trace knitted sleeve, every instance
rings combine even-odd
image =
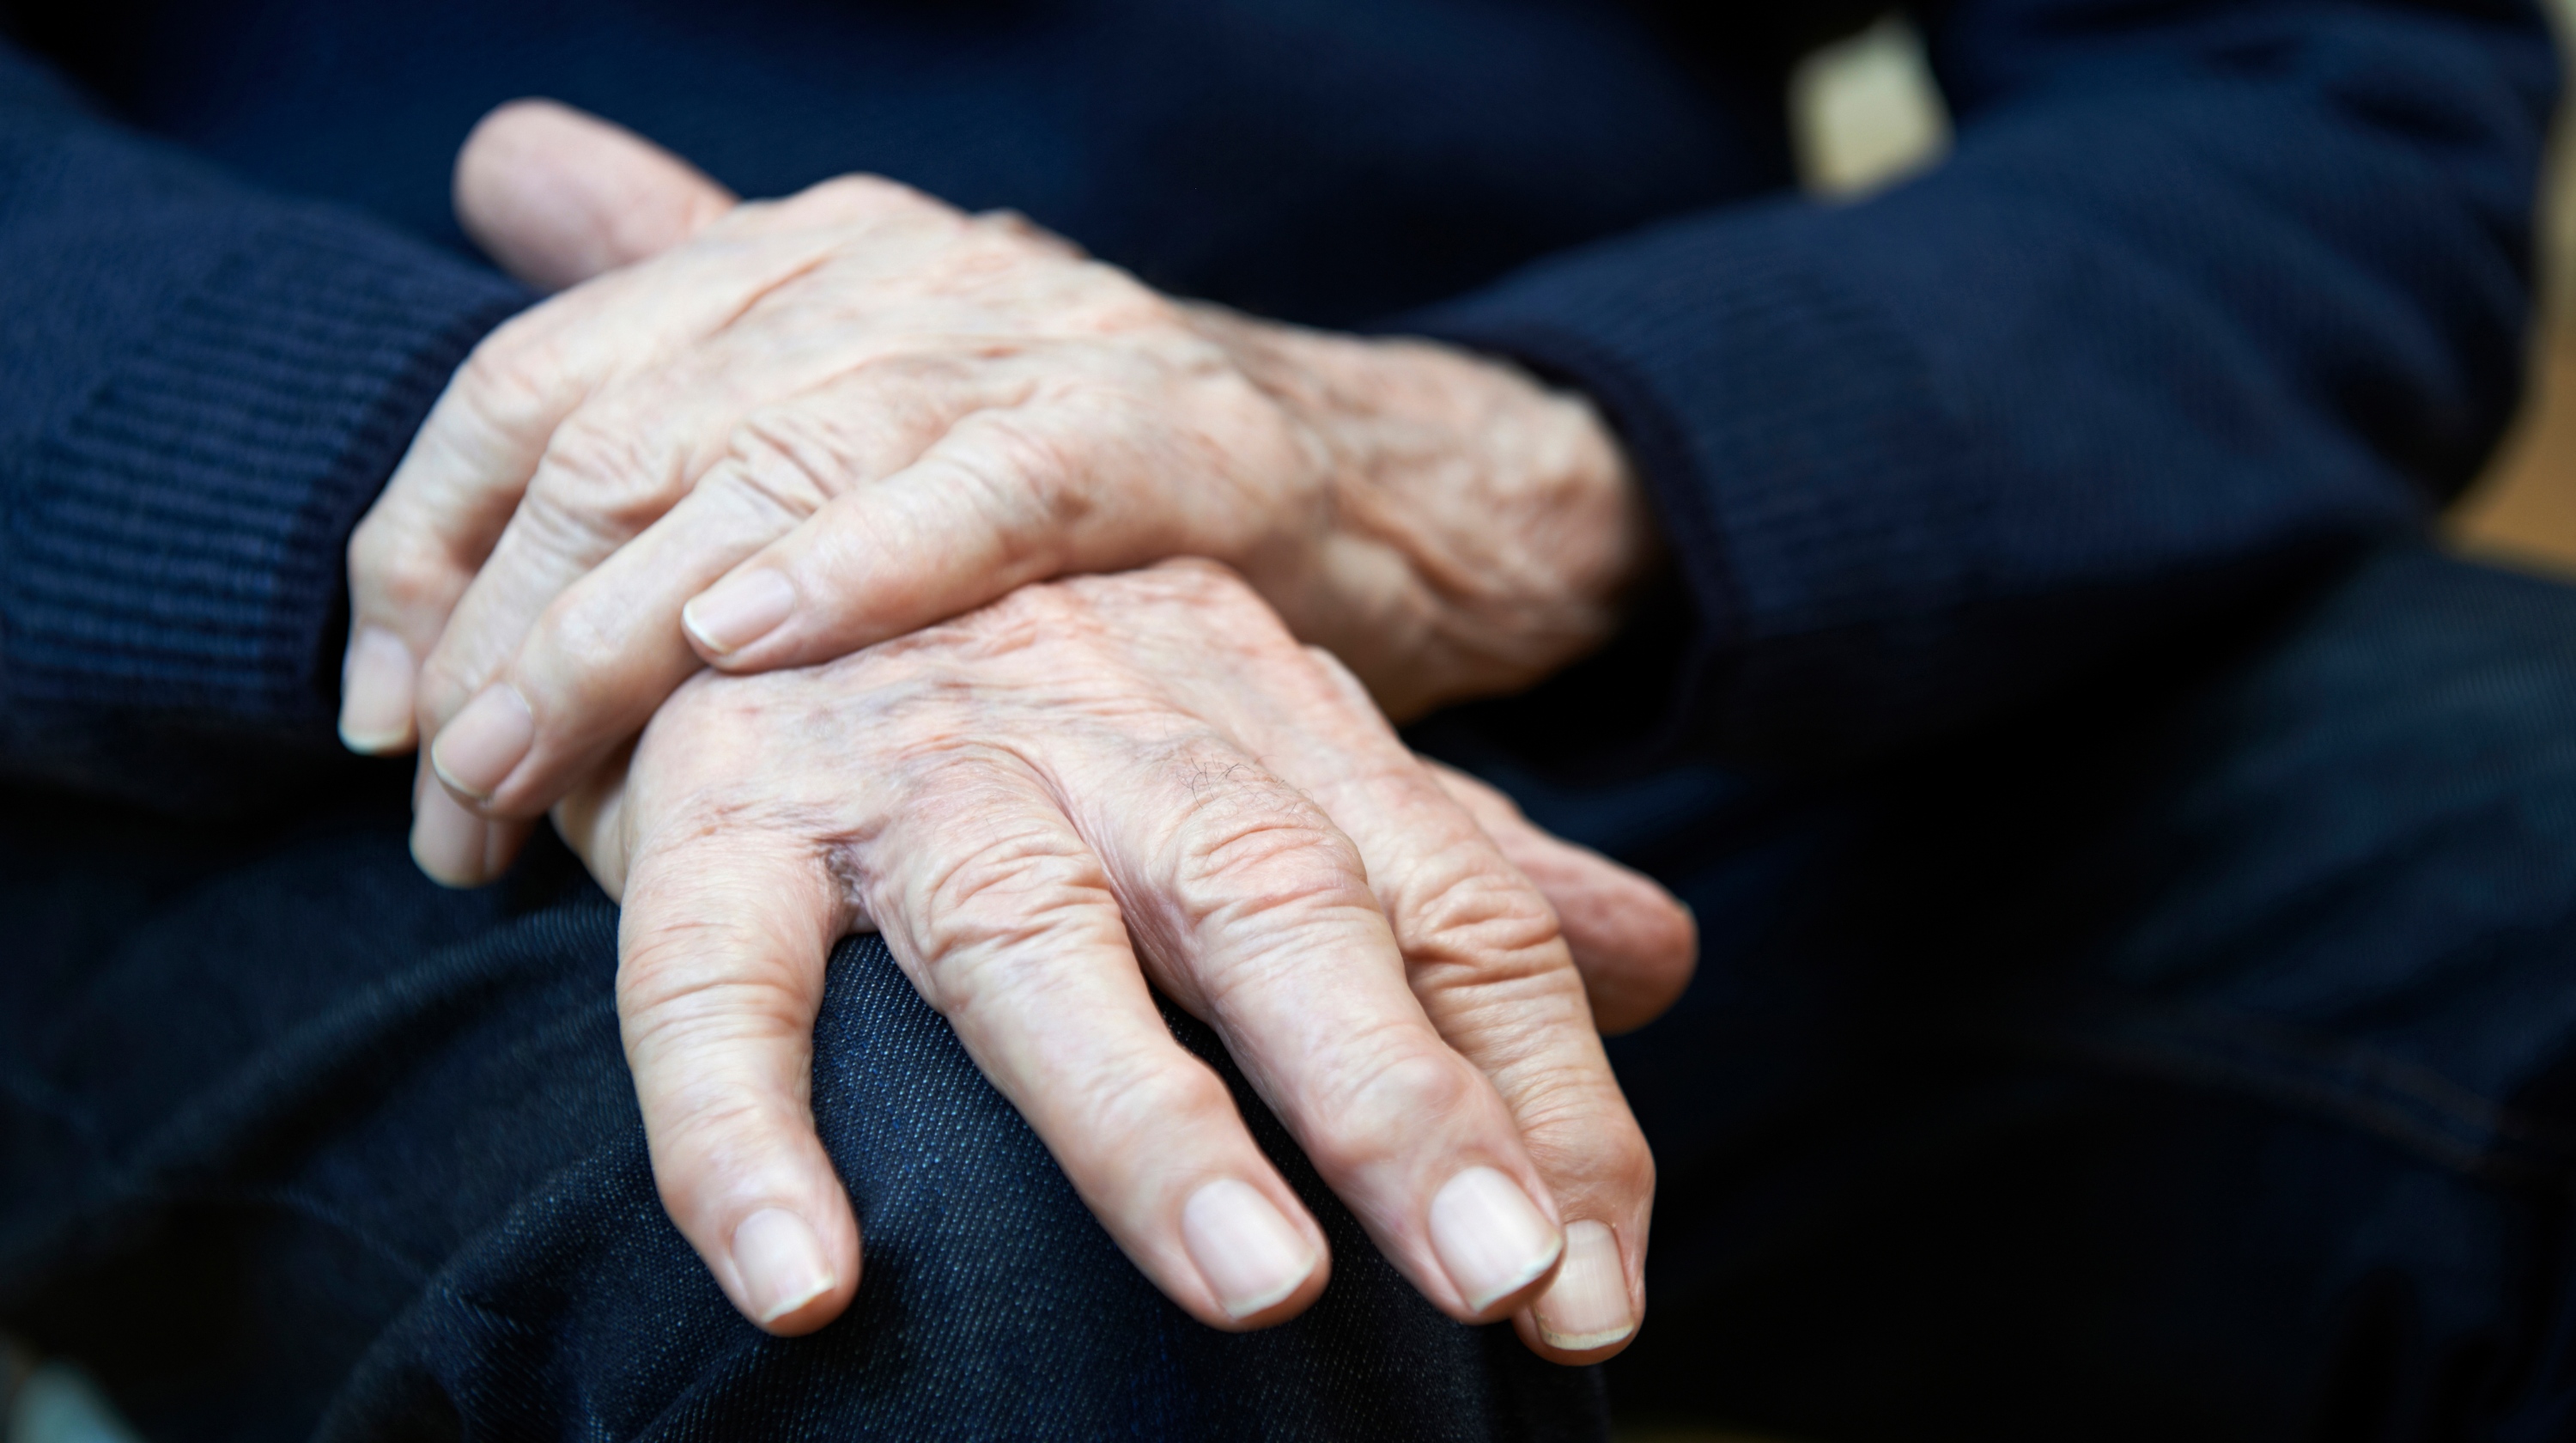
[[[1660,747],[1727,755],[1852,757],[1985,717],[2366,539],[2408,529],[2474,472],[2513,404],[2528,304],[2531,205],[2557,68],[2540,15],[2520,0],[1962,0],[1924,15],[1934,67],[1957,122],[1954,154],[1926,176],[1855,204],[1786,201],[1698,215],[1547,262],[1403,324],[1520,359],[1594,393],[1622,431],[1667,527],[1681,582],[1647,627],[1663,631]]]
[[[95,115],[60,78],[22,53],[0,48],[0,540],[0,776],[180,809],[252,798],[331,753],[346,538],[453,368],[479,337],[528,298],[506,279],[352,214],[261,195]]]

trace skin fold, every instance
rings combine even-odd
[[[516,833],[640,728],[662,698],[703,664],[740,672],[828,660],[1061,573],[1117,571],[1184,554],[1226,562],[1264,595],[1298,636],[1336,652],[1398,720],[1453,700],[1520,689],[1600,645],[1656,553],[1645,506],[1615,444],[1589,405],[1500,365],[1422,342],[1331,337],[1168,299],[1010,214],[970,216],[887,180],[844,176],[782,201],[739,204],[677,160],[560,107],[517,107],[486,121],[459,158],[459,206],[467,228],[542,279],[626,259],[501,327],[463,366],[350,545],[353,620],[343,732],[363,751],[401,750],[419,740],[454,806],[427,797],[417,849],[431,873],[459,884],[486,880]],[[549,207],[598,210],[600,220],[512,230]]]
[[[832,941],[873,929],[1041,1136],[1129,1257],[1179,1304],[1214,1327],[1258,1327],[1295,1315],[1325,1286],[1324,1236],[1252,1144],[1221,1084],[1162,1029],[1149,988],[1207,1019],[1388,1257],[1452,1317],[1513,1319],[1534,1350],[1573,1363],[1615,1353],[1639,1322],[1653,1167],[1597,1041],[1658,1014],[1687,983],[1696,942],[1688,915],[1653,882],[1536,830],[1493,789],[1410,755],[1384,715],[1526,684],[1603,641],[1654,549],[1632,481],[1589,408],[1498,366],[1423,344],[1320,336],[1163,298],[1012,216],[965,216],[886,181],[849,177],[779,203],[741,205],[667,152],[564,107],[521,102],[486,119],[458,161],[459,217],[498,261],[561,294],[495,334],[458,375],[350,548],[355,608],[342,731],[362,751],[424,750],[413,848],[431,875],[462,885],[494,877],[546,810],[624,908],[619,1009],[666,1206],[745,1316],[778,1333],[810,1332],[841,1312],[860,1279],[859,1231],[806,1111],[812,1022]]]
[[[1133,573],[1033,585],[981,610],[812,670],[693,679],[649,725],[625,777],[565,807],[565,833],[624,902],[620,1008],[664,1194],[674,1216],[752,1317],[769,1306],[730,1271],[728,1241],[745,1218],[780,1207],[812,1220],[837,1290],[814,1301],[836,1313],[855,1274],[855,1223],[802,1108],[825,952],[838,935],[872,928],[1059,1158],[1078,1189],[1140,1268],[1201,1320],[1222,1327],[1270,1322],[1302,1308],[1322,1287],[1323,1235],[1257,1150],[1216,1075],[1177,1046],[1154,1009],[1147,982],[1211,1024],[1386,1254],[1445,1312],[1474,1322],[1515,1313],[1543,1352],[1593,1356],[1642,1315],[1642,1261],[1654,1168],[1601,1050],[1581,979],[1549,903],[1324,653],[1299,645],[1239,579],[1209,563],[1177,562]],[[1220,1179],[1244,1184],[1290,1222],[1316,1266],[1274,1303],[1233,1316],[1180,1225],[1192,1197]],[[1545,1216],[1548,1257],[1484,1281],[1437,1222],[1441,1191],[1471,1167],[1501,1173]],[[1580,1220],[1622,1245],[1585,1265],[1610,1276],[1547,1277],[1558,1229]]]

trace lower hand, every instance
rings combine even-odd
[[[833,940],[872,928],[995,1084],[1024,1114],[1120,1247],[1182,1308],[1219,1329],[1265,1327],[1310,1304],[1328,1272],[1323,1233],[1257,1147],[1217,1075],[1178,1045],[1156,1011],[1150,987],[1212,1024],[1255,1087],[1388,1257],[1439,1309],[1464,1322],[1511,1316],[1530,1347],[1561,1362],[1593,1361],[1622,1347],[1639,1322],[1653,1164],[1607,1065],[1557,914],[1445,783],[1408,753],[1346,670],[1291,638],[1265,604],[1220,567],[1181,564],[1029,587],[969,615],[810,670],[693,679],[655,716],[624,772],[577,793],[558,814],[566,834],[623,904],[619,1006],[661,1190],[672,1215],[742,1312],[776,1333],[810,1331],[845,1308],[860,1275],[857,1225],[807,1112],[812,1029]],[[1538,836],[1472,783],[1450,780],[1569,895],[1594,890],[1630,957],[1617,996],[1660,1008],[1689,976],[1689,919],[1650,882]]]

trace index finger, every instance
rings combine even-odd
[[[834,242],[828,230],[799,222],[762,229],[763,208],[746,205],[710,229],[708,241],[567,292],[505,323],[477,346],[446,387],[348,547],[352,623],[343,671],[342,738],[354,750],[377,754],[406,751],[417,742],[418,674],[459,601],[501,537],[557,430],[608,378],[722,326],[747,300],[806,268]]]
[[[844,1309],[858,1284],[860,1233],[845,1191],[814,1129],[810,1107],[812,1028],[821,997],[826,953],[845,929],[848,912],[807,850],[772,834],[700,830],[637,860],[621,915],[618,1013],[657,1183],[667,1211],[740,1311],[770,1332],[794,1336],[824,1325]]]

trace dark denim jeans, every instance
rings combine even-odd
[[[1663,1169],[1646,1333],[1605,1375],[1612,1402],[1639,1415],[1726,1417],[1813,1439],[2562,1438],[2576,1430],[2571,1183],[2576,1167],[2576,592],[2402,550],[2341,574],[2305,601],[2238,618],[1971,737],[1831,775],[1682,770],[1624,784],[1556,785],[1463,722],[1425,737],[1509,784],[1541,820],[1654,869],[1693,903],[1705,933],[1702,975],[1672,1016],[1613,1048]],[[656,1206],[610,1010],[614,914],[556,851],[487,894],[440,894],[408,869],[398,781],[273,829],[183,828],[22,796],[0,822],[0,1320],[93,1369],[157,1437],[409,1437],[1556,1438],[1598,1431],[1603,1377],[1533,1363],[1506,1331],[1452,1327],[1411,1296],[1270,1135],[1337,1235],[1334,1286],[1309,1318],[1251,1338],[1200,1330],[1146,1289],[873,942],[838,952],[818,1041],[817,1118],[858,1202],[870,1249],[859,1305],[813,1339],[768,1341],[734,1318]]]

